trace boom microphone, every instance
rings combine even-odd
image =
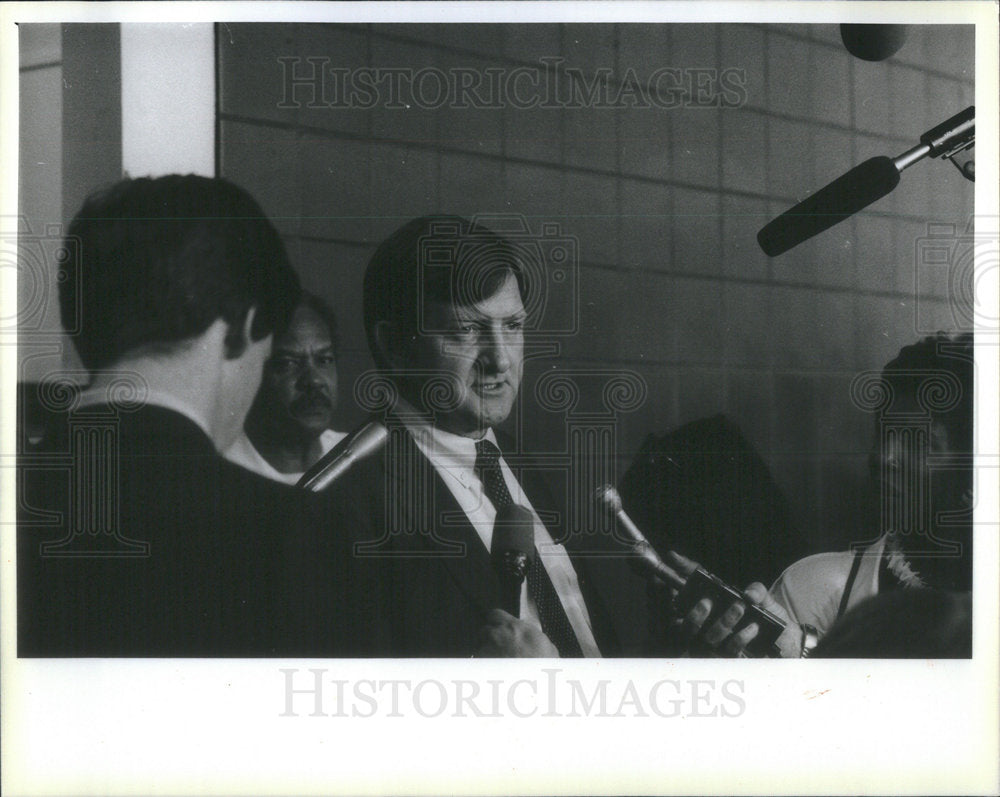
[[[758,234],[757,239],[764,252],[771,257],[777,256],[845,219],[890,193],[900,182],[900,174],[892,160],[883,155],[865,161],[767,224]]]
[[[907,26],[895,24],[840,24],[841,38],[846,49],[854,56],[865,61],[876,62],[884,60],[895,54],[905,44],[907,36]]]
[[[758,242],[765,254],[772,257],[782,254],[800,243],[829,228],[885,196],[898,185],[902,171],[925,157],[950,157],[973,144],[975,128],[975,106],[970,107],[922,135],[919,144],[894,159],[883,156],[873,157],[852,169],[764,226],[757,235]]]
[[[516,617],[520,616],[521,590],[525,577],[535,555],[534,528],[534,519],[528,509],[512,503],[500,508],[496,517],[492,536],[490,556],[501,582],[503,610]]]
[[[297,482],[297,486],[316,492],[322,491],[351,467],[357,461],[373,453],[385,443],[388,434],[385,426],[377,421],[370,421],[351,433],[316,462]]]

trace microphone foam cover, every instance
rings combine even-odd
[[[506,552],[512,551],[525,554],[529,561],[533,559],[535,550],[534,527],[534,518],[528,510],[516,504],[510,504],[498,510],[494,526],[491,545],[491,556],[501,556]]]
[[[905,25],[881,24],[841,24],[840,29],[841,37],[845,47],[854,56],[865,61],[876,62],[884,60],[895,54],[902,47],[906,40],[907,30]]]
[[[807,239],[829,228],[888,194],[898,185],[900,178],[899,172],[892,160],[884,156],[878,156],[863,162],[764,226],[757,235],[758,243],[767,255],[773,257],[783,253]]]
[[[609,484],[605,484],[598,487],[594,494],[594,499],[598,507],[605,511],[616,513],[622,509],[622,502],[619,494],[615,488]]]

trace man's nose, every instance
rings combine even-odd
[[[922,453],[926,451],[924,438],[919,432],[906,429],[892,430],[883,438],[876,452],[878,465],[887,472],[911,471],[920,466]]]
[[[896,447],[887,445],[881,448],[878,457],[878,461],[881,467],[888,470],[894,470],[898,469],[900,462],[899,452]]]
[[[323,385],[323,380],[319,371],[312,362],[305,364],[301,367],[297,381],[300,387],[314,387]]]
[[[484,336],[481,343],[480,360],[485,368],[500,375],[505,372],[511,367],[510,344],[505,338],[502,330],[494,329]]]

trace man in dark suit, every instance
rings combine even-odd
[[[360,567],[370,569],[389,617],[386,656],[598,656],[612,654],[618,649],[599,595],[590,585],[584,562],[568,554],[562,526],[568,512],[545,488],[529,460],[493,429],[510,415],[521,383],[524,343],[526,280],[516,247],[495,232],[455,216],[435,216],[413,220],[392,234],[371,257],[364,280],[364,316],[369,345],[384,380],[379,387],[393,397],[385,420],[390,434],[384,451],[356,465],[331,489],[352,515],[346,522],[364,541],[354,549]],[[501,580],[491,562],[490,551],[497,515],[514,504],[528,511],[537,554],[521,588],[516,613],[502,611]]]
[[[219,454],[237,436],[258,387],[275,328],[283,323],[299,296],[299,284],[277,232],[248,193],[224,180],[174,175],[156,179],[125,180],[90,198],[68,229],[81,257],[65,264],[59,299],[65,328],[78,330],[76,348],[91,377],[88,387],[71,400],[39,452],[21,459],[19,493],[18,598],[18,651],[21,656],[244,656],[358,653],[354,640],[375,638],[355,625],[354,599],[368,594],[351,582],[349,552],[330,531],[329,514],[317,498],[261,477],[224,460]],[[323,582],[304,591],[299,580],[301,560],[320,556],[329,564]]]

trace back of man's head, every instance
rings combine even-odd
[[[811,655],[816,658],[969,658],[972,654],[972,592],[909,588],[885,591],[858,604],[833,624]]]
[[[365,330],[372,355],[379,367],[388,367],[376,340],[376,326],[387,321],[396,339],[429,331],[421,326],[423,320],[422,311],[430,301],[465,307],[495,295],[511,273],[515,278],[522,298],[527,305],[527,285],[518,249],[512,242],[484,225],[459,216],[438,214],[421,217],[406,223],[391,234],[372,255],[365,272],[363,294]]]
[[[60,308],[65,329],[80,329],[74,341],[82,362],[90,370],[107,368],[131,353],[168,353],[204,331],[219,318],[227,324],[226,355],[238,358],[247,344],[242,330],[249,310],[256,307],[250,338],[260,340],[285,323],[299,296],[300,286],[279,235],[254,199],[244,190],[221,178],[172,175],[158,178],[127,179],[89,197],[69,227],[68,236],[78,246],[79,260],[64,264],[65,277],[60,287]]]

